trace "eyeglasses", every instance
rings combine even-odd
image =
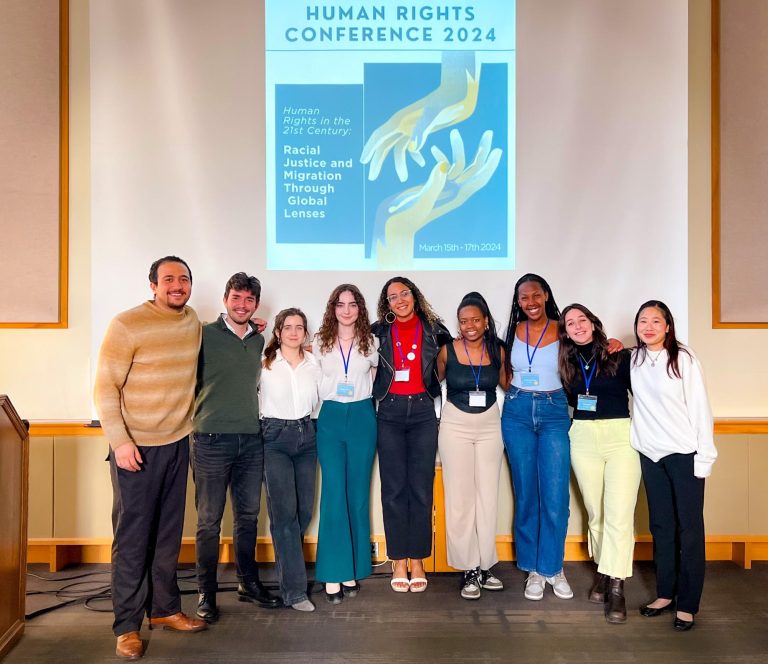
[[[409,299],[412,295],[412,290],[406,289],[398,293],[387,296],[387,300],[389,304],[394,304],[399,298],[404,300]]]

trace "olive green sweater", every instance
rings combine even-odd
[[[94,389],[94,399],[104,433],[113,449],[130,442],[143,446],[157,446],[174,442],[191,433],[197,361],[201,337],[201,326],[195,311],[187,306],[181,312],[165,311],[150,301],[119,314],[111,321],[100,349]]]
[[[261,357],[264,346],[264,338],[260,333],[252,332],[242,340],[226,325],[222,315],[217,321],[203,326],[203,340],[198,365],[198,380],[193,422],[194,431],[200,433],[255,434],[260,432],[258,394],[257,389],[262,368]]]

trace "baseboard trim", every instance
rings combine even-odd
[[[109,563],[111,559],[111,538],[31,538],[28,542],[27,563],[47,563],[51,572],[59,571],[70,564],[83,563]],[[756,535],[711,535],[706,537],[706,556],[708,561],[731,561],[746,569],[751,569],[753,561],[768,561],[768,536]],[[589,561],[585,536],[574,535],[567,538],[565,546],[565,561]],[[650,535],[645,534],[636,536],[634,560],[652,560],[652,540]],[[511,535],[499,535],[496,542],[499,558],[503,561],[515,561],[513,539]],[[270,537],[259,537],[257,541],[257,559],[263,562],[274,562],[274,552]],[[195,537],[184,537],[178,561],[183,564],[195,564]],[[221,539],[219,560],[222,564],[234,562],[233,538],[226,537]],[[316,556],[317,537],[307,537],[303,546],[306,561],[314,561]],[[375,563],[387,560],[385,539],[383,535],[374,535],[370,542],[378,544],[378,556],[374,557]],[[439,572],[456,571],[446,564],[438,567],[428,565],[427,568]]]

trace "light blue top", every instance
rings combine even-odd
[[[528,352],[526,352],[526,343],[515,337],[512,348],[511,359],[513,370],[512,386],[528,391],[545,392],[562,389],[558,368],[558,358],[559,342],[557,341],[546,346],[541,346],[536,350],[531,367],[531,372],[539,375],[539,383],[537,387],[524,387],[522,381],[522,374],[529,372],[528,354],[533,354],[534,349],[533,345],[528,346]]]

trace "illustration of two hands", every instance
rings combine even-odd
[[[434,145],[430,151],[436,162],[423,186],[411,187],[388,198],[378,207],[374,229],[372,250],[380,267],[402,267],[413,260],[413,242],[416,232],[432,221],[462,205],[467,199],[486,185],[498,166],[502,153],[500,148],[491,149],[493,132],[489,130],[483,133],[473,161],[467,167],[463,140],[457,128],[450,131],[452,161]],[[475,65],[473,53],[460,52],[443,54],[440,86],[425,97],[398,111],[372,133],[362,150],[361,163],[370,164],[368,180],[376,180],[388,155],[392,151],[395,169],[400,182],[408,180],[407,156],[422,167],[426,164],[422,151],[430,134],[463,121],[473,114],[477,103],[480,70]]]

